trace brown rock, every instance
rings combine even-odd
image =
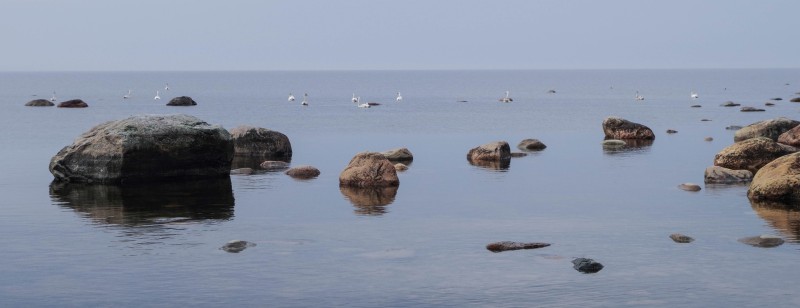
[[[239,126],[229,131],[234,144],[234,155],[239,156],[251,156],[264,158],[283,159],[290,159],[292,156],[292,148],[288,137],[282,133],[264,128],[248,126]]]
[[[793,153],[776,159],[763,166],[755,175],[749,188],[748,193],[748,198],[754,202],[772,201],[789,204],[793,204],[800,203],[800,153]]]
[[[547,146],[539,140],[537,139],[524,139],[518,144],[518,148],[521,150],[536,151],[544,150]]]
[[[55,104],[52,102],[48,100],[44,99],[34,99],[36,100],[32,100],[25,104],[25,106],[42,107],[50,106],[54,106]]]
[[[753,172],[746,170],[734,170],[718,166],[711,166],[706,169],[704,175],[704,182],[707,184],[725,184],[746,183],[751,181],[753,177]]]
[[[760,235],[762,236],[757,236],[741,238],[738,241],[742,243],[757,247],[765,248],[769,248],[776,247],[781,245],[785,242],[782,238],[774,236],[766,235]]]
[[[700,191],[701,189],[702,188],[698,185],[693,183],[684,183],[677,186],[681,189],[687,191]]]
[[[486,249],[496,253],[498,252],[514,250],[527,249],[533,249],[547,247],[552,244],[546,243],[525,243],[506,241],[499,242],[491,243],[486,246]]]
[[[799,125],[800,125],[800,121],[793,120],[783,117],[761,121],[748,125],[736,131],[734,137],[734,141],[738,142],[757,137],[765,137],[773,140],[773,141],[777,140],[780,135],[789,130]]]
[[[736,170],[748,170],[754,173],[759,169],[776,158],[799,151],[798,149],[790,146],[779,144],[768,138],[762,137],[756,137],[739,142],[725,148],[715,155],[714,165]]]
[[[470,161],[498,161],[509,160],[511,156],[510,147],[508,143],[504,141],[498,141],[479,146],[470,150],[467,155],[467,159]]]
[[[269,170],[280,170],[284,169],[289,168],[289,163],[282,161],[265,161],[260,164],[260,168],[262,169]]]
[[[374,152],[363,152],[355,155],[346,168],[341,173],[339,178],[340,186],[371,187],[376,187],[399,186],[399,181],[396,171],[393,164],[380,153]]]
[[[304,165],[289,169],[284,173],[294,178],[305,179],[309,179],[314,178],[320,175],[320,171],[316,168],[312,166]]]
[[[413,159],[413,154],[406,148],[396,148],[398,149],[394,149],[386,151],[381,153],[382,154],[388,159],[391,161],[412,161]]]
[[[676,233],[674,233],[669,236],[674,242],[679,243],[690,243],[695,240],[694,239],[688,236],[682,234]]]
[[[608,117],[603,121],[602,126],[606,139],[646,139],[650,140],[655,138],[653,131],[647,126],[616,117]]]
[[[396,163],[394,166],[396,171],[404,171],[408,170],[408,166],[404,164],[400,163]]]
[[[779,135],[777,139],[778,143],[784,144],[796,147],[800,147],[800,125],[799,125]]]

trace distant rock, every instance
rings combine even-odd
[[[608,117],[603,121],[602,126],[606,139],[645,139],[649,140],[655,138],[653,131],[647,126],[629,121],[618,117]]]
[[[521,150],[533,151],[537,151],[544,150],[547,146],[539,140],[537,139],[524,139],[519,143],[517,147]]]
[[[678,132],[678,131],[671,129],[669,129],[665,132],[668,134],[673,134]]]
[[[724,103],[719,106],[728,107],[732,107],[739,106],[742,104],[735,103],[731,101],[728,101]]]
[[[402,161],[413,161],[413,154],[407,148],[403,147],[404,148],[399,148],[386,151],[380,153],[388,159],[393,162]]]
[[[621,147],[626,145],[625,141],[621,140],[613,139],[603,140],[602,145],[605,147]]]
[[[220,249],[229,253],[238,253],[246,249],[247,248],[256,246],[256,244],[254,243],[241,240],[234,240],[227,243],[220,248]]]
[[[800,102],[800,97],[796,97],[798,98],[793,98],[789,101],[792,102]]]
[[[398,171],[400,172],[408,170],[408,166],[402,163],[396,163],[394,166],[396,171]]]
[[[797,121],[783,117],[766,120],[753,123],[742,128],[735,132],[734,139],[735,142],[739,142],[745,140],[756,137],[765,137],[770,139],[776,141],[781,134],[799,125],[800,125],[800,121]]]
[[[507,142],[503,141],[498,141],[485,144],[474,148],[469,151],[466,158],[470,161],[498,161],[509,160],[511,156],[510,146]]]
[[[778,97],[774,98],[769,99],[775,101],[779,101],[783,100],[782,98]]]
[[[497,242],[486,245],[486,249],[495,253],[500,252],[514,250],[529,249],[533,249],[547,247],[552,244],[546,243],[524,243],[508,241],[504,241],[500,242]]]
[[[784,144],[796,147],[800,147],[800,125],[799,125],[779,135],[777,139],[778,143]]]
[[[699,105],[693,105],[689,107],[693,108],[700,108],[703,106]]]
[[[743,107],[739,110],[742,112],[761,112],[765,111],[765,109],[761,109],[753,107],[747,106],[745,107]]]
[[[684,183],[677,186],[681,189],[687,191],[700,191],[701,189],[702,188],[698,185],[693,183]]]
[[[709,119],[704,118],[704,119],[699,120],[704,122],[708,121],[712,121],[713,120]]]
[[[179,96],[181,97],[176,97],[170,100],[166,105],[169,106],[193,106],[198,104],[190,97],[186,96]]]
[[[760,236],[756,236],[741,238],[738,241],[745,244],[750,245],[755,247],[768,248],[776,247],[781,245],[785,242],[782,238],[774,236],[766,235],[762,235]]]
[[[79,99],[72,99],[74,100],[70,100],[62,102],[57,105],[58,108],[84,108],[89,107],[87,103]]]
[[[691,237],[678,233],[674,233],[669,236],[674,242],[679,243],[690,243],[695,240]]]
[[[713,137],[705,137],[704,140],[708,142],[710,142],[714,140]]]
[[[234,169],[230,171],[230,174],[233,175],[249,175],[253,174],[254,170],[251,168],[237,168],[239,169]]]
[[[788,204],[795,204],[800,203],[800,152],[780,157],[764,165],[754,176],[748,191],[748,197],[751,201],[756,202],[770,201]]]
[[[597,262],[592,259],[584,258],[577,258],[571,261],[574,264],[573,268],[580,272],[585,273],[594,273],[598,272],[603,269],[603,265]]]
[[[529,156],[528,155],[528,154],[523,152],[513,152],[510,154],[512,158],[516,158]]]
[[[291,159],[292,155],[292,147],[289,139],[285,134],[264,128],[249,126],[239,126],[229,131],[234,144],[234,155],[239,156],[247,156],[278,159]]]
[[[735,170],[718,166],[711,166],[706,168],[704,174],[704,182],[707,184],[727,184],[746,183],[751,181],[753,177],[753,173],[748,170]]]
[[[724,129],[729,130],[738,130],[744,127],[736,125],[730,125],[732,126],[728,126]]]
[[[341,173],[339,178],[340,186],[369,187],[380,187],[399,186],[399,180],[397,176],[397,172],[393,165],[383,154],[375,152],[362,152],[355,155],[348,165]]]
[[[260,164],[260,168],[262,169],[269,170],[280,170],[289,168],[289,163],[282,161],[265,161]]]
[[[294,178],[303,179],[311,179],[320,176],[320,172],[316,167],[305,165],[296,167],[292,168],[286,171],[285,174],[290,176]]]
[[[28,102],[24,105],[26,106],[41,107],[52,106],[56,105],[54,103],[48,100],[44,99],[36,99]]]
[[[776,105],[773,103],[769,102],[765,102],[765,106],[771,106],[769,107]]]
[[[758,171],[763,166],[779,157],[799,151],[798,149],[787,145],[783,145],[765,137],[757,137],[735,143],[723,149],[715,156],[714,165],[736,170],[748,170],[754,173]]]

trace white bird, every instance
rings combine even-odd
[[[354,103],[358,103],[360,98],[361,97],[356,97],[354,93],[353,92],[352,101]]]
[[[155,95],[154,100],[159,100],[161,99],[159,94],[161,93],[157,90],[156,97]]]
[[[306,106],[308,105],[308,101],[307,100],[308,94],[306,93],[304,93],[304,97],[302,103],[301,101],[301,105]]]
[[[513,102],[513,100],[514,99],[510,98],[510,93],[509,91],[505,91],[505,96],[499,99],[498,100],[498,101],[506,103],[511,102]]]
[[[367,102],[363,102],[365,103],[358,104],[357,107],[362,108],[369,108],[372,106]],[[360,97],[357,97],[353,100],[355,104],[356,103],[360,102]]]
[[[164,89],[165,91],[169,91],[170,89],[169,85],[167,82]]]
[[[52,97],[50,99],[51,102],[55,102],[56,100],[56,93],[54,90]]]
[[[291,92],[288,97],[288,102],[292,102],[295,101],[295,97]]]
[[[638,89],[636,92],[635,98],[634,96],[635,100],[644,100],[644,97],[643,96],[639,94]]]
[[[690,93],[690,97],[693,99],[697,99],[699,97],[697,92],[693,91]]]
[[[127,99],[131,97],[131,93],[132,91],[130,90],[129,89],[127,94],[123,96],[123,99]]]
[[[400,92],[397,92],[396,102],[397,100],[397,102],[401,102],[403,99],[403,98]]]

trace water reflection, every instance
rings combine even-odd
[[[379,216],[385,214],[387,211],[385,207],[394,202],[399,186],[379,188],[366,188],[356,187],[340,186],[340,192],[357,208],[353,211],[358,215],[373,216]]]
[[[231,169],[247,168],[251,168],[255,171],[261,170],[260,165],[265,161],[271,160],[274,161],[282,161],[287,163],[291,163],[291,158],[280,157],[278,158],[264,157],[242,156],[234,156],[232,162]]]
[[[228,220],[233,217],[234,201],[230,177],[216,179],[118,186],[116,185],[96,185],[60,182],[55,181],[50,184],[50,194],[53,201],[63,207],[72,209],[84,215],[97,223],[133,226],[192,221],[217,220]]]
[[[641,153],[649,151],[650,147],[654,142],[654,140],[627,139],[626,139],[624,141],[625,145],[608,145],[602,144],[603,152],[605,154],[611,155],[622,154],[626,154]]]
[[[496,161],[473,160],[468,158],[468,162],[473,166],[486,169],[501,171],[505,171],[509,169],[511,160],[510,158]]]
[[[788,242],[796,243],[800,243],[800,205],[788,205],[779,203],[767,202],[752,202],[751,205],[753,209],[759,217],[766,221],[771,227],[782,233]]]

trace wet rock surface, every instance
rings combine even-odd
[[[546,243],[540,243],[536,242],[532,243],[526,243],[507,241],[503,241],[501,242],[497,242],[491,243],[486,246],[486,249],[493,252],[499,252],[515,250],[529,249],[533,249],[547,247],[552,244]]]
[[[584,258],[577,258],[572,260],[573,268],[578,271],[584,273],[594,273],[598,272],[603,269],[604,266],[600,263],[592,259]]]
[[[234,145],[234,155],[239,156],[248,156],[277,159],[291,159],[292,155],[292,147],[289,139],[285,134],[264,128],[249,126],[239,126],[229,131]]]
[[[221,247],[220,249],[229,253],[238,253],[250,247],[252,247],[256,246],[256,244],[251,242],[240,240],[232,240]]]
[[[679,243],[690,243],[695,240],[691,237],[678,233],[674,233],[669,236],[674,242]]]
[[[311,179],[320,176],[320,171],[316,168],[312,166],[304,165],[302,166],[294,167],[286,171],[285,174],[290,176],[294,178],[303,179]]]
[[[340,186],[369,187],[378,187],[399,186],[399,181],[395,167],[383,154],[375,152],[363,152],[355,155],[346,168],[341,173],[339,178]]]
[[[800,125],[800,121],[797,121],[783,117],[756,122],[741,128],[735,132],[734,141],[738,142],[757,137],[766,137],[776,142],[780,135],[799,125]]]
[[[711,166],[706,168],[704,175],[704,182],[708,184],[729,184],[746,183],[751,181],[753,177],[753,172],[746,170],[735,170],[718,166]]]
[[[644,125],[626,120],[618,117],[608,117],[603,121],[602,126],[606,139],[646,139],[650,140],[655,138],[653,131],[648,127]]]
[[[787,145],[783,145],[765,137],[755,137],[738,142],[723,149],[714,157],[714,165],[736,170],[748,170],[754,173],[768,163],[782,156],[793,153],[798,151],[798,149]]]
[[[768,235],[762,235],[760,236],[756,236],[741,238],[737,240],[740,242],[752,246],[756,247],[765,248],[769,248],[776,247],[781,245],[785,242],[782,238],[774,236]]]

